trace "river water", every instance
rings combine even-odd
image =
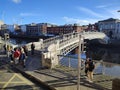
[[[88,52],[92,59],[95,60],[101,61],[102,60],[104,62],[108,62],[106,63],[100,63],[96,66],[97,68],[95,70],[96,73],[99,73],[104,72],[104,74],[120,78],[120,48],[115,48],[117,47],[111,48],[106,48],[94,46],[91,48],[90,48]],[[15,39],[11,39],[10,41],[16,44],[25,44],[31,42],[35,42],[39,40],[34,40],[30,39],[32,40]],[[77,68],[78,61],[77,57],[79,56],[75,54],[73,55],[73,54],[70,56],[75,56],[77,58],[75,59],[71,58],[70,61],[71,66],[75,68]],[[64,64],[68,65],[68,61],[66,60],[70,60],[68,58],[64,58],[62,59]],[[84,54],[80,57],[85,58],[85,55]]]

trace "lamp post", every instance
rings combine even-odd
[[[116,11],[119,12],[120,12],[120,10]]]
[[[78,34],[79,36],[78,35],[79,39],[79,44],[78,57],[78,77],[77,86],[77,90],[80,90],[80,78],[81,66],[81,35]]]

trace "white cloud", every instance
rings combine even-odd
[[[120,18],[120,13],[116,11],[120,10],[120,7],[118,3],[111,3],[113,4],[109,3],[111,4],[101,5],[95,7],[98,8],[101,10],[104,17],[103,18],[103,19],[107,18],[105,19],[110,18]]]
[[[99,20],[93,19],[84,19],[84,20],[76,18],[63,17],[63,19],[64,19],[66,23],[70,24],[77,23],[81,25],[88,25],[90,22],[92,24],[98,21]]]
[[[96,6],[96,8],[105,8],[109,6],[107,5],[98,5],[100,6]]]
[[[84,12],[90,15],[101,18],[104,17],[102,15],[95,12],[87,8],[83,7],[78,7],[79,10]]]
[[[20,13],[20,16],[39,16],[39,14],[33,13]]]
[[[18,4],[19,2],[20,4],[21,0],[12,0],[13,2]]]
[[[111,9],[106,9],[106,12],[109,13],[105,16],[109,15],[107,16],[115,18],[120,18],[120,13],[118,11],[117,13],[118,9],[113,9],[115,10]]]
[[[114,6],[116,4],[111,3],[113,4],[108,4],[96,6],[96,8],[106,8]]]

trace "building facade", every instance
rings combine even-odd
[[[47,33],[50,34],[58,35],[63,34],[75,32],[79,32],[83,31],[83,30],[82,26],[79,26],[75,24],[73,25],[70,24],[70,25],[56,26],[52,26],[47,28]]]
[[[118,19],[108,18],[110,19],[103,20],[98,22],[98,27],[101,32],[103,32],[110,37],[112,35],[113,38],[118,38],[116,35],[118,31],[119,33],[118,29],[119,31],[118,27],[119,29],[119,24],[117,23],[120,23],[120,20]]]
[[[26,25],[26,32],[28,35],[32,35],[37,36],[43,35],[47,33],[47,27],[49,27],[51,25],[47,23],[40,23],[36,24],[32,23],[33,24]]]
[[[99,31],[98,27],[98,23],[96,23],[94,24],[84,25],[82,26],[84,31]]]
[[[120,39],[120,23],[119,21],[116,25],[115,36],[117,39]]]

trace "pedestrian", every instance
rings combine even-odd
[[[4,51],[5,55],[6,53],[7,48],[6,50],[6,44],[3,45]]]
[[[11,47],[10,54],[10,63],[13,63],[14,61],[14,52],[13,47]]]
[[[34,55],[35,45],[32,41],[31,48],[31,55]]]
[[[27,57],[28,55],[28,48],[25,44],[23,47],[23,48],[26,55]]]
[[[21,48],[21,51],[19,52],[21,52],[19,60],[20,64],[25,68],[25,61],[26,55],[23,48]]]
[[[11,50],[11,46],[9,45],[8,44],[6,48],[7,52],[7,57],[9,58]]]
[[[15,47],[13,56],[14,58],[14,62],[15,64],[19,64],[20,51],[19,51],[17,47],[16,49]]]
[[[85,74],[88,79],[88,75],[89,63],[89,58],[87,58],[85,62]]]
[[[92,59],[89,59],[89,63],[88,76],[88,80],[89,82],[93,82],[93,72],[95,68],[95,65]]]

